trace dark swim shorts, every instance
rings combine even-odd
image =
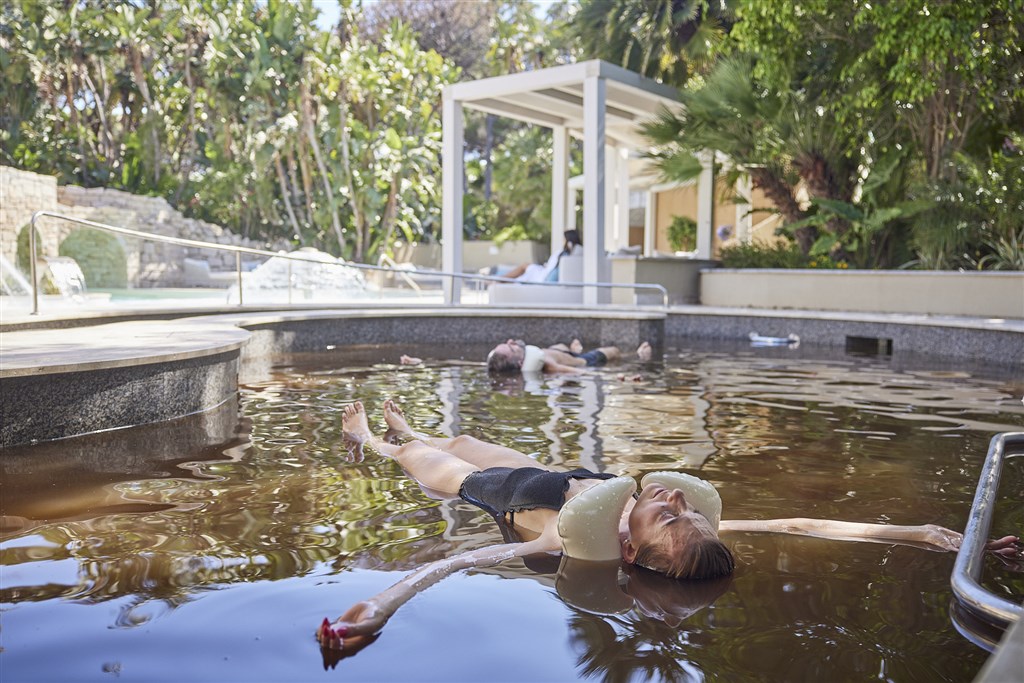
[[[592,472],[581,468],[566,472],[558,472],[530,467],[519,468],[495,467],[472,473],[464,480],[459,492],[460,498],[483,509],[497,517],[523,510],[541,508],[560,510],[565,501],[564,496],[571,479],[607,479],[614,478],[613,474]]]
[[[585,360],[588,367],[604,366],[608,360],[606,356],[602,351],[596,349],[583,353],[577,354],[573,353],[573,357],[581,358]]]

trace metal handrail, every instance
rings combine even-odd
[[[959,552],[955,562],[951,578],[952,589],[957,600],[969,611],[980,618],[1004,627],[1014,623],[1024,615],[1024,608],[983,588],[980,583],[985,547],[989,534],[1003,465],[1006,459],[1018,454],[1006,455],[1007,446],[1024,445],[1024,432],[1006,432],[993,437],[985,460]]]
[[[438,271],[404,270],[371,265],[345,262],[333,264],[305,256],[232,245],[226,245],[183,238],[153,234],[46,211],[36,211],[32,217],[29,238],[30,260],[30,276],[32,287],[32,315],[39,314],[38,297],[38,282],[36,270],[37,247],[36,240],[36,222],[42,216],[64,220],[100,230],[147,240],[191,247],[226,251],[235,253],[239,293],[239,307],[243,306],[242,254],[282,258],[290,261],[300,261],[326,265],[338,265],[362,270],[387,272],[405,277],[416,275],[450,278],[453,288],[455,280],[471,280],[545,286],[572,287],[621,288],[636,290],[653,290],[660,294],[663,308],[668,308],[668,291],[663,285],[647,283],[624,284],[616,283],[571,283],[525,282],[513,279],[487,275]],[[291,274],[289,269],[289,304],[291,301]]]

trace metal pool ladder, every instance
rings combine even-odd
[[[1016,604],[985,589],[980,584],[985,550],[997,498],[1000,479],[1004,462],[1009,458],[1024,454],[1020,453],[1006,454],[1007,446],[1024,446],[1024,432],[1009,432],[996,435],[991,441],[962,540],[962,545],[955,562],[951,579],[952,589],[957,601],[973,615],[988,623],[1004,628],[1020,620],[1024,613],[1024,606]]]

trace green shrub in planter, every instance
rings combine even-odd
[[[797,244],[789,242],[779,242],[769,245],[753,242],[738,244],[722,248],[718,254],[724,268],[801,268],[806,267],[806,259]]]
[[[743,243],[721,248],[719,258],[724,268],[764,268],[787,269],[845,269],[849,267],[845,261],[837,261],[827,255],[804,256],[797,244],[790,242],[777,242],[771,245],[753,243]]]
[[[670,248],[674,251],[693,251],[696,247],[697,222],[687,217],[681,216],[674,216],[668,228],[667,236]]]

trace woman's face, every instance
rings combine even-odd
[[[647,544],[666,545],[668,550],[675,554],[679,552],[692,540],[707,537],[717,538],[717,533],[707,518],[688,503],[683,492],[678,489],[668,489],[659,484],[650,484],[643,489],[628,518],[631,545],[637,548]]]

